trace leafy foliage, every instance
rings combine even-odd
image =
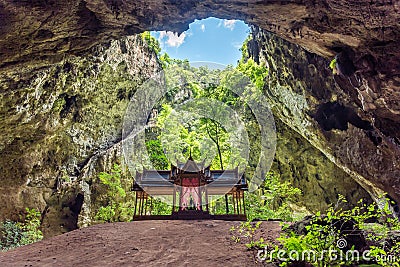
[[[149,140],[147,141],[146,142],[146,147],[150,157],[150,160],[154,168],[158,170],[166,170],[170,168],[168,160],[163,152],[160,140]]]
[[[38,210],[34,209],[26,208],[26,212],[25,221],[22,226],[23,231],[26,233],[23,243],[29,244],[40,240],[44,237],[40,229],[41,219],[40,221],[41,215],[41,214]]]
[[[242,166],[245,160],[241,154],[243,150],[237,149],[237,146],[231,143],[232,132],[224,127],[219,120],[212,118],[224,118],[224,114],[217,107],[212,108],[210,104],[210,113],[211,117],[194,120],[190,117],[186,118],[179,114],[180,118],[172,117],[175,106],[192,99],[199,101],[203,99],[209,99],[224,103],[245,118],[241,119],[247,124],[252,125],[255,119],[244,103],[245,99],[240,100],[238,96],[233,92],[232,88],[242,86],[245,78],[241,72],[231,66],[223,70],[215,69],[210,69],[204,66],[197,68],[191,66],[187,60],[180,60],[172,59],[165,71],[168,90],[157,119],[157,126],[163,130],[159,137],[163,149],[172,154],[177,155],[180,162],[185,161],[188,157],[191,150],[194,160],[211,159],[211,168],[216,169],[234,168],[237,166]],[[246,73],[250,74],[255,68],[249,68]],[[249,130],[253,133],[253,127]]]
[[[295,219],[293,210],[290,204],[295,202],[301,194],[301,190],[292,186],[289,182],[284,182],[280,181],[279,177],[273,173],[268,173],[264,182],[259,190],[254,193],[246,195],[246,208],[248,220],[259,219],[265,220],[270,219],[280,219],[284,221],[292,221]]]
[[[160,45],[157,39],[152,36],[151,35],[149,31],[144,31],[146,32],[141,33],[141,36],[144,41],[148,44],[149,48],[155,52],[158,56],[161,51]]]
[[[66,103],[66,101],[64,97],[59,97],[61,98],[56,99],[53,104],[52,109],[52,110],[54,113],[58,113],[62,110]]]
[[[239,65],[238,66],[238,70],[240,71],[247,76],[248,76],[258,89],[263,89],[265,81],[264,81],[268,74],[268,72],[267,68],[263,66],[256,63],[253,59],[250,58],[246,61],[240,61]]]
[[[100,172],[99,174],[99,178],[101,182],[105,185],[109,187],[109,189],[108,193],[110,197],[110,202],[115,202],[115,198],[122,198],[126,196],[125,190],[122,188],[121,181],[121,168],[118,164],[114,164],[113,168],[110,173],[104,172]]]
[[[255,262],[257,261],[256,256],[255,250],[260,249],[265,247],[265,243],[264,238],[260,237],[258,240],[256,237],[256,231],[260,228],[261,222],[252,222],[246,221],[248,222],[243,222],[239,225],[237,226],[233,226],[230,228],[231,236],[231,240],[232,240],[237,243],[244,241],[247,248],[248,249],[252,251],[253,261]]]
[[[337,59],[335,58],[330,62],[329,66],[332,70],[333,74],[337,74],[337,68],[336,63],[337,65]]]
[[[133,213],[133,202],[131,197],[128,198],[126,191],[122,185],[121,168],[118,164],[114,164],[113,168],[110,173],[104,172],[99,173],[99,178],[102,184],[106,186],[107,190],[107,205],[100,207],[96,214],[95,218],[102,221],[106,222],[127,221],[131,220]]]
[[[24,238],[25,234],[20,223],[12,221],[7,220],[1,224],[2,233],[1,231],[2,235],[0,246],[1,250],[6,250],[25,245],[22,241]]]
[[[241,58],[237,67],[238,70],[251,79],[251,81],[255,84],[258,89],[262,90],[264,86],[265,80],[268,74],[268,69],[264,66],[260,64],[257,64],[250,56],[248,52],[248,43],[252,40],[252,36],[250,35],[249,35],[244,42],[240,50],[242,51],[242,58]]]
[[[342,210],[339,205],[346,201],[341,195],[336,206],[331,206],[323,216],[318,212],[305,227],[305,231],[302,233],[291,231],[284,232],[279,239],[281,245],[277,246],[267,245],[272,256],[274,262],[280,263],[280,266],[285,266],[294,261],[290,259],[289,254],[295,252],[296,255],[303,255],[311,250],[315,256],[307,258],[307,261],[315,266],[348,266],[364,260],[364,263],[377,263],[381,266],[400,266],[389,262],[385,261],[384,255],[390,255],[394,258],[400,258],[400,240],[393,233],[400,230],[400,223],[398,219],[394,217],[392,212],[389,207],[389,202],[387,199],[382,207],[378,207],[376,203],[368,205],[364,204],[360,201],[358,206],[350,210]],[[359,245],[362,239],[366,240],[366,247],[356,249],[365,251],[367,248],[370,252],[369,256],[374,260],[367,262],[357,253],[353,254],[356,257],[349,257],[349,252],[353,253],[355,249],[355,245]],[[282,248],[287,254],[278,256],[276,252]],[[355,236],[357,238],[354,244],[347,244],[347,240],[353,240]],[[281,258],[287,258],[283,262]],[[340,247],[341,242],[345,244]],[[371,222],[376,222],[371,225]]]
[[[149,205],[149,210],[151,214],[156,215],[170,215],[172,211],[172,207],[166,203],[161,200],[153,197]]]
[[[95,218],[102,221],[107,222],[111,222],[116,221],[115,219],[116,215],[115,208],[117,208],[113,205],[109,205],[107,206],[101,206],[97,212]]]
[[[6,250],[36,242],[42,239],[43,235],[40,229],[40,217],[41,215],[39,211],[35,209],[26,208],[25,211],[26,211],[25,220],[21,223],[7,220],[0,225],[1,230],[0,249],[2,250]]]
[[[229,65],[225,70],[213,69],[203,66],[196,68],[191,66],[187,60],[172,59],[165,53],[160,57],[161,61],[165,61],[164,67],[167,87],[167,92],[164,99],[160,101],[157,119],[157,128],[146,134],[146,143],[149,159],[155,169],[169,169],[167,161],[176,159],[182,162],[186,161],[190,153],[196,161],[201,161],[206,158],[211,164],[212,169],[234,168],[240,166],[244,168],[245,160],[240,151],[231,141],[231,132],[222,125],[220,121],[209,118],[192,119],[189,115],[186,119],[185,114],[174,114],[176,106],[191,100],[201,101],[203,99],[210,99],[224,103],[240,115],[250,136],[251,150],[251,159],[257,160],[255,151],[259,150],[257,135],[259,129],[254,116],[245,104],[246,99],[240,98],[233,92],[232,87],[242,86],[248,80],[239,69]],[[242,70],[252,77],[257,78],[257,71],[262,72],[267,69],[258,67],[255,61],[242,62]],[[210,203],[210,207],[216,214],[225,213],[225,204],[223,198]],[[223,114],[218,114],[218,110],[210,109],[210,113],[215,112],[214,117],[223,117]],[[252,170],[254,164],[250,163],[246,170]],[[174,156],[167,159],[163,153]],[[255,79],[261,88],[260,79]],[[143,164],[147,164],[147,159],[145,159]]]
[[[171,59],[170,57],[167,53],[163,53],[165,54],[159,55],[159,57],[158,57],[161,62],[161,64],[164,69],[168,67],[173,61],[172,57]]]
[[[159,115],[157,123],[163,130],[158,137],[163,149],[168,153],[172,155],[176,155],[177,159],[182,162],[188,158],[190,153],[197,160],[199,159],[202,148],[200,142],[203,138],[205,134],[197,130],[200,128],[199,121],[186,120],[185,117],[181,119],[173,115],[173,109],[170,105],[164,104],[162,110]],[[186,123],[182,125],[181,120]],[[160,146],[160,152],[162,151]]]

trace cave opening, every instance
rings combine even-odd
[[[179,33],[195,15],[213,14],[230,19],[222,20],[221,27],[235,25],[230,16],[236,16],[254,24],[312,52],[317,60],[332,57],[332,52],[341,53],[343,45],[354,48],[357,58],[361,55],[371,56],[369,74],[363,73],[372,89],[376,108],[368,111],[375,120],[373,126],[381,130],[398,146],[400,141],[395,93],[398,79],[386,74],[399,70],[396,42],[398,38],[396,9],[386,4],[371,2],[358,9],[353,5],[342,5],[333,1],[321,4],[316,1],[294,1],[290,4],[283,1],[234,1],[227,3],[216,1],[96,1],[61,2],[39,1],[14,1],[0,6],[0,17],[4,18],[1,33],[3,37],[0,65],[7,71],[22,65],[21,73],[29,71],[36,75],[38,71],[24,66],[41,68],[59,61],[71,59],[71,55],[86,56],[94,45],[106,43],[111,39],[152,29],[170,27]],[[134,91],[130,77],[122,81],[114,80],[111,89],[118,82],[116,102],[112,90],[88,90],[93,82],[84,75],[78,77],[87,83],[77,84],[74,74],[65,86],[59,86],[62,82],[56,83],[58,74],[73,72],[77,62],[66,61],[64,66],[45,82],[46,88],[24,74],[18,78],[6,74],[8,81],[4,80],[4,109],[2,153],[3,158],[0,168],[6,181],[14,182],[16,176],[21,183],[28,179],[30,194],[40,196],[31,200],[55,206],[56,201],[49,200],[46,185],[66,165],[82,183],[76,186],[96,187],[100,183],[96,177],[99,168],[94,164],[103,157],[113,161],[113,146],[119,143],[119,129],[114,130],[114,125],[120,125],[121,115],[111,108],[119,109]],[[321,94],[316,100],[318,123],[326,131],[336,129],[339,134],[345,134],[349,123],[365,131],[375,145],[382,143],[382,138],[376,135],[370,124],[358,116],[363,110],[352,105],[351,100],[358,105],[358,91],[345,92],[345,96],[350,95],[349,102],[342,104],[323,103],[335,99],[330,97],[333,89],[322,90],[325,83],[316,83],[314,95]],[[386,148],[382,161],[374,160],[376,151],[381,152],[380,148],[368,150],[368,146],[359,154],[351,154],[351,161],[345,167],[352,172],[359,173],[376,187],[383,188],[395,187],[398,167],[381,170],[390,163],[396,164],[399,157],[389,157],[392,148]],[[326,159],[311,154],[312,147],[305,147],[300,137],[296,140],[290,136],[291,129],[283,127],[285,136],[290,157],[280,156],[289,163],[295,157],[306,160],[305,169],[317,169],[316,180],[322,182],[327,179],[339,188],[325,201],[333,201],[342,184],[339,175],[329,180],[329,175],[314,162]],[[185,36],[164,32],[164,45],[172,44],[171,51],[179,50],[192,36],[186,31]],[[97,199],[88,190],[77,195],[70,209],[77,217],[81,212],[83,200],[96,203]],[[190,97],[189,91],[196,88],[196,84],[183,80],[177,92],[179,99],[172,94],[168,100],[182,103]],[[286,171],[306,187],[311,175],[302,180],[301,164],[291,163],[292,170]],[[6,201],[5,210],[12,210],[15,202],[14,191],[8,188],[2,199]],[[109,77],[97,70],[100,63],[93,64],[88,60],[90,73],[103,75],[104,84],[108,86]],[[355,63],[347,68],[339,71],[346,76],[353,75],[360,66]],[[235,63],[205,57],[201,55],[192,61],[215,61],[226,65]],[[325,143],[323,136],[318,135],[319,146],[334,147],[339,143]],[[352,193],[359,192],[360,188],[343,180],[343,186],[350,188]],[[197,25],[199,33],[208,32],[208,27],[199,20]],[[149,138],[147,143],[151,149],[160,149],[156,141]],[[123,41],[120,46],[122,54],[128,54],[130,47]],[[225,46],[220,43],[214,47],[223,48],[213,53],[220,55],[226,54]],[[308,78],[300,62],[298,79]],[[277,46],[276,54],[287,54],[290,49]],[[50,115],[45,106],[51,107],[54,96],[58,97]],[[78,176],[85,173],[87,165],[94,177]],[[358,157],[370,162],[366,170]],[[34,98],[29,85],[37,85]],[[303,132],[310,139],[316,133],[307,131]],[[330,154],[334,160],[338,159],[334,148]],[[392,195],[399,203],[399,195],[396,190]],[[282,114],[283,119],[290,119],[291,113]],[[215,94],[214,86],[210,86],[209,94]],[[228,95],[225,100],[232,101],[235,95]],[[293,68],[287,61],[289,76]],[[358,81],[349,80],[350,85],[358,85]],[[261,49],[265,52],[265,47],[254,46],[254,50]],[[60,196],[63,202],[63,197],[68,190],[63,190]],[[253,60],[259,64],[257,51]],[[254,120],[254,115],[249,112],[245,114]],[[253,129],[252,135],[259,136],[259,132]],[[140,48],[135,47],[135,53],[141,54]],[[137,69],[146,70],[139,62]],[[165,161],[160,158],[155,158],[162,165]],[[24,108],[14,112],[14,106],[20,107]],[[288,165],[281,164],[283,172]],[[149,116],[150,121],[159,115]],[[39,135],[46,137],[43,143]],[[39,125],[47,131],[38,128],[34,125]],[[34,8],[29,12],[26,6]],[[399,211],[398,204],[393,209]],[[263,39],[264,44],[271,41]],[[156,133],[148,131],[149,136]],[[318,200],[324,201],[320,194]],[[83,212],[89,207],[84,205]],[[108,8],[112,16],[107,15]],[[340,58],[338,68],[342,66]],[[369,27],[368,23],[376,24]]]
[[[157,39],[160,44],[161,54],[166,53],[173,59],[187,60],[190,62],[213,62],[224,65],[236,65],[242,56],[241,48],[250,32],[250,27],[244,21],[233,19],[222,19],[214,17],[207,18],[198,20],[197,19],[190,23],[187,30],[179,34],[171,31],[152,31],[151,35]]]
[[[220,81],[224,71],[229,72],[236,68],[243,59],[247,49],[246,45],[250,35],[250,26],[241,20],[229,19],[222,19],[214,17],[209,17],[204,19],[195,20],[189,24],[188,29],[180,34],[170,31],[155,31],[142,33],[149,45],[158,55],[161,60],[166,77],[168,89],[164,97],[153,109],[147,118],[147,124],[153,129],[146,132],[146,138],[149,143],[147,147],[152,147],[165,144],[155,144],[162,134],[153,128],[158,125],[159,116],[163,116],[175,107],[197,98],[200,93],[205,97],[215,97],[215,93],[221,94]],[[206,157],[210,157],[205,150],[199,147],[195,148],[186,146],[177,148],[174,152],[168,151],[173,154],[179,150],[184,156],[174,156],[184,162],[192,151],[194,158],[202,157],[199,152],[206,153]],[[204,125],[205,119],[191,118],[184,122],[185,134],[193,135],[199,137],[198,132],[200,125]],[[221,93],[226,95],[218,100],[226,103],[239,96],[234,92],[226,90]],[[210,123],[225,134],[230,135],[219,122],[212,119],[205,124]],[[225,164],[219,158],[219,164],[213,163],[222,169]],[[193,136],[191,140],[183,138],[180,143],[192,143]],[[169,164],[165,162],[157,165],[162,169]],[[159,147],[165,153],[169,149]],[[171,161],[173,156],[166,155]],[[170,110],[164,106],[165,104],[169,105]]]
[[[206,19],[196,20],[190,24],[188,30],[179,34],[167,31],[155,32],[143,32],[142,35],[149,45],[159,56],[166,79],[167,90],[160,102],[155,105],[147,118],[146,146],[152,166],[147,164],[144,169],[165,171],[170,169],[170,164],[177,166],[191,158],[199,164],[209,167],[213,170],[231,170],[238,169],[241,174],[246,168],[246,177],[250,177],[257,171],[260,177],[266,177],[268,170],[264,165],[270,165],[274,153],[265,153],[264,164],[258,171],[258,159],[262,157],[261,147],[267,147],[261,140],[262,133],[253,109],[246,105],[245,94],[240,100],[240,95],[246,90],[254,90],[254,96],[262,95],[262,87],[267,74],[267,68],[251,58],[247,45],[252,36],[249,26],[242,21],[236,20],[220,19],[211,17]],[[223,195],[210,196],[210,209],[215,215],[225,211],[221,207],[230,205],[224,203]],[[187,110],[178,110],[191,102],[206,106],[193,117],[187,116]],[[249,137],[229,143],[238,129],[242,130],[249,127]],[[241,127],[234,127],[225,123],[233,120],[230,111],[240,118]],[[253,103],[257,108],[264,109],[267,102],[257,98]],[[262,122],[274,118],[268,109],[263,114]],[[162,201],[171,203],[171,196],[166,195],[158,198]],[[246,144],[251,146],[248,156],[243,148]],[[275,145],[271,142],[267,149],[275,149]],[[251,126],[245,126],[244,121],[252,121]],[[247,157],[250,157],[252,162],[246,167]],[[219,105],[227,107],[224,111],[218,110]],[[192,106],[188,109],[199,108]],[[206,98],[208,102],[201,102]],[[232,211],[235,207],[228,207]],[[257,106],[257,102],[263,103]]]

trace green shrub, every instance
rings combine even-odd
[[[161,51],[160,45],[157,39],[152,36],[151,35],[149,31],[144,31],[146,32],[141,33],[141,36],[144,41],[148,44],[149,48],[155,52],[158,56]]]
[[[300,189],[294,187],[288,182],[282,182],[276,174],[272,173],[268,173],[264,182],[261,187],[257,192],[246,194],[246,208],[248,220],[259,219],[263,220],[272,219],[280,219],[284,221],[293,221],[295,218],[295,214],[290,204],[295,202],[302,193]]]
[[[400,239],[391,233],[400,231],[400,223],[398,219],[394,217],[389,207],[388,199],[383,207],[378,207],[375,203],[370,205],[364,204],[360,201],[358,206],[350,210],[342,210],[339,204],[347,201],[341,195],[338,202],[335,206],[331,206],[324,215],[317,213],[305,227],[305,231],[301,233],[292,230],[283,232],[279,240],[280,246],[268,246],[272,255],[273,262],[278,263],[282,266],[296,262],[290,259],[290,253],[300,255],[307,251],[311,251],[315,253],[315,257],[307,258],[307,261],[315,266],[347,266],[359,263],[361,261],[366,261],[359,255],[366,249],[370,251],[370,257],[373,259],[368,263],[377,263],[381,266],[399,266],[398,263],[387,262],[377,255],[390,255],[394,258],[400,259]],[[354,258],[346,255],[356,250],[355,246],[359,246],[364,238],[366,247],[358,247]],[[275,252],[282,248],[286,254],[279,257]],[[347,243],[347,240],[351,241],[354,243]],[[283,262],[281,258],[287,258]],[[336,258],[331,256],[336,254]],[[372,224],[369,222],[376,222]]]
[[[129,221],[133,215],[133,207],[132,199],[126,195],[127,193],[123,186],[122,181],[122,172],[121,168],[118,164],[114,164],[113,168],[110,173],[104,172],[99,173],[98,177],[99,177],[101,183],[106,186],[107,190],[107,206],[101,206],[95,215],[95,219],[106,222]]]
[[[110,206],[110,205],[108,206],[101,206],[96,214],[95,219],[100,220],[106,222],[110,222],[114,221],[115,215],[115,206]]]
[[[172,206],[164,202],[160,199],[154,198],[152,198],[148,208],[151,214],[154,215],[170,215],[172,212]]]
[[[16,222],[8,220],[4,221],[0,226],[1,230],[0,249],[3,250],[7,250],[24,245],[36,242],[42,239],[43,235],[40,229],[40,218],[41,214],[38,210],[26,208],[26,213],[24,222]]]
[[[100,172],[98,176],[102,184],[106,185],[107,186],[109,190],[108,191],[109,201],[112,203],[126,196],[126,192],[122,186],[121,179],[121,172],[122,172],[121,168],[118,164],[114,164],[113,168],[110,173],[104,172]]]
[[[20,223],[8,220],[7,220],[2,223],[1,228],[1,241],[0,246],[1,250],[8,250],[25,244],[21,241],[24,239],[25,234]]]
[[[26,208],[26,212],[25,221],[22,226],[23,231],[24,229],[25,235],[23,241],[23,243],[28,244],[39,241],[43,238],[43,235],[40,229],[41,219],[40,221],[41,215],[42,214],[38,211],[39,210]]]

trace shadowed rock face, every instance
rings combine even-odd
[[[145,1],[105,0],[68,1],[45,0],[0,0],[0,126],[2,131],[0,142],[1,199],[6,199],[4,210],[12,210],[15,206],[22,207],[28,203],[37,203],[43,212],[48,206],[55,210],[47,211],[48,224],[61,213],[74,218],[80,210],[76,207],[82,200],[78,196],[87,185],[62,193],[60,198],[54,191],[62,170],[54,171],[55,166],[63,166],[69,176],[81,176],[86,163],[98,152],[107,151],[103,166],[110,164],[113,144],[118,143],[120,114],[105,114],[108,107],[124,108],[125,102],[133,88],[126,84],[140,81],[158,67],[149,52],[137,50],[122,60],[125,48],[136,49],[125,42],[110,44],[110,40],[148,30],[163,30],[184,31],[193,20],[212,16],[228,19],[240,19],[260,27],[251,48],[252,56],[268,64],[270,71],[266,94],[273,105],[273,112],[281,121],[308,141],[375,196],[383,189],[395,200],[400,203],[400,41],[400,5],[398,1],[333,0],[311,1],[208,0],[202,1],[157,0]],[[327,106],[333,122],[327,125],[325,121],[317,118],[325,104],[337,102],[340,108]],[[117,92],[89,83],[103,76],[104,83],[121,82]],[[334,77],[327,66],[336,55],[340,74]],[[150,58],[150,69],[139,65],[140,59],[132,54]],[[107,55],[107,59],[94,52],[108,47],[114,52],[101,51]],[[104,120],[112,121],[102,132]],[[127,77],[114,77],[126,71]],[[87,207],[88,201],[85,197],[82,206]],[[343,119],[341,113],[352,115]]]
[[[365,130],[373,130],[372,125],[367,121],[362,120],[351,108],[346,107],[339,103],[335,101],[336,102],[329,102],[319,105],[318,109],[315,114],[314,118],[319,124],[322,129],[326,131],[329,131],[333,129],[344,130],[342,131],[348,130],[348,125],[349,123],[358,128]]]
[[[386,119],[371,111],[367,112],[358,97],[358,90],[367,90],[364,83],[355,88],[349,78],[342,74],[333,76],[331,71],[328,67],[330,61],[311,53],[307,52],[288,42],[258,28],[254,28],[253,40],[249,46],[249,54],[263,64],[269,66],[269,73],[266,80],[265,93],[272,107],[274,115],[279,118],[290,128],[300,134],[332,161],[356,180],[376,199],[383,190],[398,203],[400,195],[399,189],[400,183],[399,179],[400,173],[400,143],[398,137],[398,130],[395,134],[394,129],[399,130],[400,125],[392,120],[390,125]],[[356,78],[361,80],[365,78]]]
[[[18,71],[0,71],[0,112],[1,116],[0,131],[0,171],[1,175],[0,194],[0,220],[7,218],[17,220],[21,211],[26,207],[34,207],[42,212],[42,224],[45,236],[49,236],[76,229],[78,225],[87,225],[94,216],[95,211],[101,203],[101,195],[104,190],[98,183],[97,172],[110,170],[115,162],[120,162],[120,146],[123,119],[130,99],[139,85],[161,69],[153,51],[149,49],[140,36],[133,36],[111,41],[107,45],[97,46],[89,51],[85,57],[66,55],[62,62],[39,68],[26,66]],[[126,183],[132,184],[132,179]]]
[[[279,175],[282,181],[288,181],[293,185],[302,190],[302,196],[298,201],[299,206],[304,207],[311,211],[324,211],[333,203],[337,203],[339,194],[345,196],[348,201],[345,208],[354,207],[361,198],[368,202],[372,202],[370,195],[353,179],[348,174],[333,163],[318,149],[313,146],[303,137],[286,124],[282,123],[280,119],[276,118],[275,121],[277,133],[277,144],[275,158],[270,170]]]

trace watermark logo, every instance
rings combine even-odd
[[[346,239],[342,238],[340,238],[337,242],[336,244],[337,248],[342,249],[346,247],[347,247],[347,243]]]
[[[348,244],[346,239],[340,238],[336,243],[337,248],[333,248],[326,250],[319,251],[313,250],[305,250],[301,251],[295,250],[287,250],[276,248],[272,249],[266,248],[258,250],[257,255],[257,259],[260,263],[265,261],[272,262],[275,260],[282,262],[288,262],[303,261],[312,263],[319,262],[362,262],[370,262],[372,261],[390,263],[397,263],[400,259],[396,255],[386,254],[384,252],[380,253],[374,253],[370,250],[363,250],[362,252],[352,249],[345,251],[341,250],[346,248]]]
[[[155,169],[150,160],[146,145],[146,131],[149,119],[157,106],[164,97],[171,94],[171,89],[176,88],[178,83],[187,79],[181,69],[172,69],[167,72],[161,71],[145,82],[139,87],[128,105],[123,122],[122,143],[122,150],[125,162],[133,177],[145,169],[150,170]],[[171,144],[178,142],[180,137],[169,133],[176,127],[180,125],[187,126],[189,122],[203,119],[209,119],[218,123],[229,133],[229,141],[231,152],[235,157],[230,158],[230,165],[238,167],[239,174],[243,174],[249,161],[250,144],[245,122],[238,112],[225,103],[214,98],[191,98],[174,105],[169,117],[164,122],[161,130],[164,134],[161,144]],[[229,91],[235,95],[250,111],[258,126],[259,141],[258,150],[258,163],[251,177],[246,177],[250,192],[257,190],[264,180],[265,176],[272,164],[274,158],[276,145],[276,135],[274,119],[266,98],[258,88],[251,82],[249,78],[239,71],[232,69],[225,85]],[[198,141],[202,158],[197,163],[204,165],[210,164],[210,160],[216,156],[209,151],[215,150],[211,141],[206,138]],[[174,149],[170,147],[163,147],[164,153],[169,161],[175,165],[184,160],[183,153],[180,149]],[[145,192],[171,205],[172,199],[157,197],[156,193],[152,193],[151,186],[146,185]],[[206,66],[210,69],[226,69],[224,65],[214,63],[202,62],[199,66]],[[161,176],[157,178],[160,183],[169,183]],[[211,182],[207,187],[213,187]],[[231,182],[233,187],[236,182]]]

